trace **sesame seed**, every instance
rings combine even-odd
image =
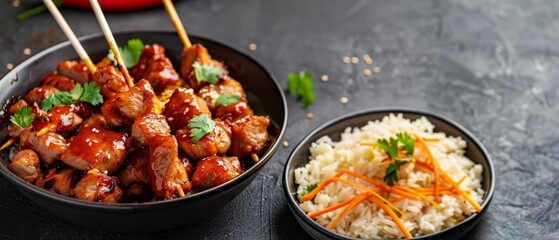
[[[313,119],[314,115],[311,113],[307,113],[306,116],[307,119]]]
[[[290,144],[286,141],[284,141],[283,144],[283,146],[287,148],[289,145]]]
[[[20,5],[20,1],[19,0],[15,0],[12,2],[12,6],[15,8],[19,7]]]
[[[328,81],[329,78],[328,75],[322,75],[321,77],[321,81],[325,82]]]
[[[380,68],[378,67],[374,67],[373,70],[374,73],[376,74],[380,73]]]
[[[14,68],[14,64],[10,63],[9,62],[6,66],[7,69],[10,70]]]
[[[248,50],[255,51],[257,50],[257,45],[253,43],[252,43],[250,44],[249,44],[248,48],[250,49]]]
[[[350,62],[350,58],[348,56],[344,56],[342,60],[344,62],[342,63],[349,64]]]
[[[344,97],[340,98],[340,103],[343,104],[347,104],[349,100],[348,99],[347,97]]]
[[[29,48],[25,48],[23,51],[24,54],[26,55],[30,55],[31,53],[31,49]]]
[[[363,70],[363,75],[367,76],[371,76],[371,72],[372,73],[370,69],[367,69]]]
[[[351,59],[351,63],[354,64],[358,64],[359,62],[359,58],[355,57],[352,57]]]

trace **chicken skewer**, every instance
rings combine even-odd
[[[192,46],[191,41],[190,41],[183,25],[172,2],[171,0],[162,0],[163,3],[178,33],[179,37],[181,40],[185,48],[189,48]]]

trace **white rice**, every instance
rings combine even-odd
[[[424,116],[414,121],[403,118],[402,114],[391,114],[378,121],[372,121],[360,128],[347,128],[341,135],[341,141],[333,142],[327,135],[312,143],[310,150],[311,155],[309,163],[305,166],[295,170],[295,181],[298,186],[298,192],[302,192],[309,184],[317,184],[334,175],[344,167],[350,170],[382,182],[387,164],[380,162],[387,157],[384,151],[373,147],[360,145],[360,143],[376,143],[379,138],[389,139],[402,132],[414,133],[424,138],[439,138],[439,142],[426,142],[430,150],[438,161],[441,169],[457,182],[464,176],[468,177],[460,184],[461,190],[470,190],[472,199],[481,205],[484,191],[481,187],[482,166],[474,163],[464,155],[467,142],[458,137],[447,136],[443,133],[433,132],[434,126]],[[406,214],[407,218],[400,216],[401,220],[413,237],[434,233],[453,226],[475,212],[474,208],[460,196],[454,195],[441,195],[438,209],[426,201],[405,199],[394,204],[398,208]],[[403,235],[392,218],[376,205],[368,201],[363,201],[339,222],[333,230],[338,233],[352,237],[371,239],[372,238],[403,238]],[[300,204],[301,209],[306,213],[317,211],[336,204],[352,197],[362,192],[342,183],[336,182],[329,185],[312,200]],[[397,184],[402,186],[415,187],[433,187],[433,173],[413,170],[415,164],[411,163],[400,168],[400,178]],[[327,226],[346,208],[342,208],[322,215],[315,219],[320,225]],[[420,160],[426,158],[426,153],[416,146],[414,156]],[[365,183],[347,175],[342,178],[370,187]],[[400,197],[396,195],[384,194],[383,196],[391,201]]]

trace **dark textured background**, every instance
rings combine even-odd
[[[289,126],[285,138],[290,144],[288,148],[281,147],[254,182],[237,198],[216,214],[184,228],[155,234],[127,235],[84,229],[62,220],[31,203],[4,179],[0,179],[0,238],[17,239],[245,239],[283,239],[308,238],[290,213],[281,190],[281,173],[288,154],[304,135],[328,119],[360,109],[385,106],[406,106],[430,110],[452,118],[471,130],[487,148],[495,161],[497,180],[496,191],[490,209],[479,225],[468,234],[464,239],[559,239],[559,159],[559,132],[556,127],[559,123],[558,84],[559,70],[555,67],[559,62],[559,1],[489,0],[449,1],[295,0],[188,0],[175,3],[188,32],[218,40],[249,54],[266,66],[284,87],[288,73],[305,69],[315,74],[316,80],[323,74],[328,74],[331,79],[327,83],[316,82],[317,104],[306,110],[289,95]],[[20,8],[13,8],[10,0],[2,0],[0,4],[0,75],[6,74],[6,63],[17,64],[26,58],[22,50],[28,46],[35,53],[66,39],[49,14],[44,14],[21,23],[14,21],[15,14],[28,5],[24,0]],[[113,31],[173,29],[163,8],[107,16]],[[64,8],[63,13],[78,36],[101,32],[92,13]],[[381,73],[367,78],[361,74],[366,64],[348,65],[341,62],[343,56],[361,56],[366,53],[373,56],[375,65],[381,68]],[[255,42],[259,49],[252,53],[246,46]],[[349,97],[349,105],[339,104],[340,97]],[[316,117],[312,121],[304,118],[308,111]]]

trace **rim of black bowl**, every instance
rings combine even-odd
[[[431,234],[412,238],[414,240],[430,239],[436,235],[441,234],[454,228],[467,223],[479,215],[486,211],[488,205],[493,197],[495,185],[495,175],[493,162],[485,147],[481,143],[473,134],[464,127],[453,120],[430,111],[419,109],[403,107],[384,107],[380,108],[373,108],[350,113],[337,117],[326,122],[310,132],[306,137],[301,140],[290,154],[284,168],[283,177],[283,188],[287,198],[288,203],[294,214],[315,230],[327,236],[342,239],[358,239],[336,233],[325,228],[309,217],[299,208],[299,200],[293,197],[294,194],[289,191],[288,179],[290,179],[288,167],[293,160],[296,152],[300,151],[303,146],[319,132],[333,125],[353,118],[376,113],[384,113],[387,115],[391,113],[398,114],[398,113],[409,114],[414,114],[436,119],[447,123],[471,139],[474,144],[479,148],[483,156],[487,159],[490,175],[490,186],[488,190],[485,190],[487,194],[481,205],[482,209],[481,213],[474,213],[459,223],[453,226]],[[357,126],[347,126],[350,127],[359,127]]]
[[[177,203],[194,199],[203,198],[209,195],[215,194],[242,182],[257,172],[268,162],[279,147],[280,143],[283,138],[287,126],[288,110],[286,100],[282,89],[276,79],[265,67],[248,55],[234,48],[220,42],[196,35],[190,35],[190,37],[214,44],[219,45],[244,57],[263,70],[273,82],[279,92],[283,104],[284,118],[283,122],[279,123],[280,131],[276,141],[261,158],[259,162],[255,164],[235,178],[219,186],[195,193],[179,198],[153,201],[141,203],[129,203],[107,204],[103,203],[86,201],[57,194],[37,187],[26,182],[8,170],[6,166],[0,163],[0,174],[13,183],[21,187],[28,189],[32,194],[39,195],[50,200],[64,202],[81,208],[123,211],[134,210],[141,206],[143,208],[149,207],[158,208],[170,203]],[[45,49],[22,62],[2,77],[0,81],[6,81],[9,76],[20,71],[24,67],[52,52],[71,45],[69,41],[65,41]],[[119,31],[114,33],[114,36],[133,34],[150,34],[173,35],[178,38],[177,32],[172,31]],[[98,38],[105,41],[102,33],[94,33],[77,38],[81,42],[87,40]],[[78,58],[77,54],[72,57]]]

